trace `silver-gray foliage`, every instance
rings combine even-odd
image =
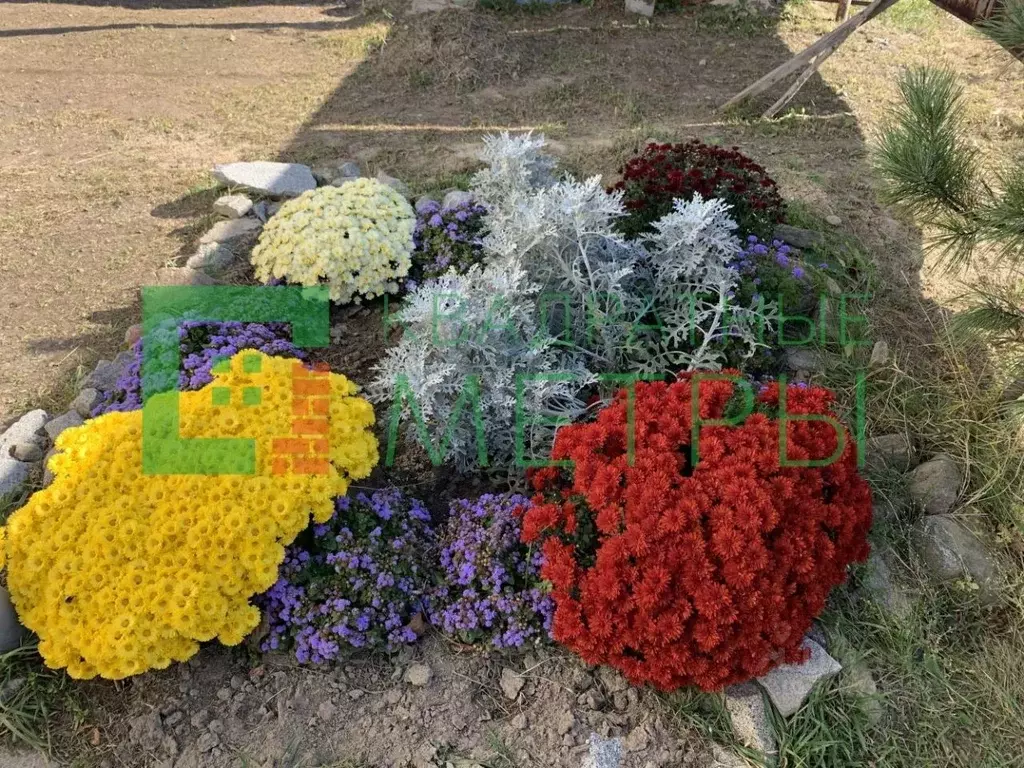
[[[509,465],[516,455],[516,386],[524,377],[555,376],[550,381],[530,381],[518,406],[526,422],[525,452],[547,452],[554,429],[537,424],[537,419],[572,418],[584,412],[578,393],[601,373],[667,372],[683,369],[719,369],[724,362],[723,341],[728,337],[748,355],[757,347],[756,328],[767,313],[729,305],[739,277],[728,265],[741,250],[726,203],[716,200],[679,201],[644,242],[626,241],[615,229],[615,220],[625,214],[620,194],[606,192],[598,176],[583,181],[553,178],[554,161],[542,154],[543,137],[502,135],[485,138],[483,157],[488,166],[473,177],[472,194],[487,205],[484,245],[488,266],[460,276],[453,272],[423,284],[410,294],[398,318],[406,328],[401,341],[378,366],[369,394],[377,401],[394,400],[398,387],[411,397],[398,398],[407,430],[417,431],[411,401],[420,409],[434,450],[447,441],[447,457],[463,470],[476,464],[478,430],[466,401],[466,381],[480,382],[480,418],[490,463]],[[661,326],[660,332],[637,325],[650,325],[652,316]]]
[[[463,472],[479,465],[480,431],[489,464],[510,467],[517,457],[517,440],[524,459],[533,459],[532,451],[548,449],[555,429],[546,421],[573,419],[586,408],[576,394],[594,378],[577,356],[563,351],[536,321],[539,286],[530,280],[518,260],[512,259],[461,275],[452,272],[428,282],[412,293],[396,319],[404,327],[402,339],[376,367],[377,376],[368,389],[375,401],[391,400],[400,409],[405,431],[413,437],[424,427],[434,450],[440,451]],[[419,409],[423,425],[417,426],[413,406]]]

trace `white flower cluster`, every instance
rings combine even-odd
[[[411,265],[415,214],[409,202],[393,189],[374,179],[361,178],[337,187],[319,187],[283,204],[279,212],[268,221],[251,256],[257,279],[266,282],[274,278],[305,286],[328,283],[331,301],[344,304],[360,297],[369,299],[399,290],[398,280],[407,274]]]

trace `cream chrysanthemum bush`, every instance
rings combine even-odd
[[[408,273],[411,263],[415,214],[408,201],[393,189],[376,180],[363,178],[348,182],[339,187],[323,187],[309,191],[283,205],[278,213],[268,221],[251,256],[257,278],[265,282],[275,278],[306,286],[328,283],[332,301],[345,304],[358,297],[370,298],[397,291],[399,279]]]
[[[333,512],[332,498],[345,494],[351,480],[367,477],[378,459],[378,444],[372,433],[373,409],[346,377],[324,372],[312,386],[299,362],[246,350],[232,357],[230,372],[218,373],[209,386],[179,395],[180,437],[245,437],[254,439],[256,463],[253,475],[144,475],[142,457],[142,411],[113,412],[61,433],[50,465],[55,481],[12,515],[1,535],[6,538],[7,584],[22,623],[40,636],[39,651],[50,668],[66,668],[72,677],[119,679],[190,658],[201,642],[216,639],[227,645],[237,644],[260,623],[260,613],[248,600],[274,585],[285,548],[313,520],[325,522]],[[293,414],[308,407],[327,426],[319,448],[329,460],[319,474],[297,474],[297,462],[281,472],[281,451],[295,450]],[[322,404],[315,406],[297,399],[319,386]],[[227,388],[232,394],[227,404],[215,405],[214,387]]]

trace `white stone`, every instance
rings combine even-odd
[[[255,239],[262,227],[262,223],[253,217],[244,219],[222,220],[213,225],[210,230],[201,237],[200,244],[209,244],[216,243],[231,246]]]
[[[39,461],[43,458],[44,452],[42,447],[37,442],[19,442],[13,444],[10,448],[9,455],[13,458],[19,461],[29,463],[34,463]]]
[[[212,274],[216,274],[229,268],[238,260],[238,256],[232,248],[222,243],[201,243],[195,254],[188,259],[186,263],[187,268],[206,271]]]
[[[410,193],[408,186],[400,180],[387,174],[381,172],[375,177],[377,181],[390,187],[403,196],[408,197]]]
[[[442,208],[455,208],[461,206],[468,205],[472,203],[474,199],[472,192],[460,190],[453,190],[446,193],[442,201]]]
[[[187,267],[169,267],[158,269],[156,273],[156,284],[166,286],[216,285],[220,282],[204,272]]]
[[[655,2],[645,2],[645,0],[625,0],[625,9],[627,13],[635,13],[649,18],[654,15],[655,7]]]
[[[749,748],[755,749],[767,756],[774,756],[777,752],[777,738],[769,718],[762,691],[752,683],[738,684],[725,689],[725,705],[730,717],[733,734],[740,743]]]
[[[812,639],[804,638],[803,647],[810,651],[810,657],[802,664],[784,664],[774,669],[758,680],[782,716],[787,717],[799,710],[817,682],[831,677],[841,671],[842,666],[826,652],[824,648]]]
[[[889,359],[889,348],[888,343],[884,340],[878,340],[873,346],[869,361],[869,367],[880,367],[885,365]]]
[[[293,197],[316,188],[316,181],[309,167],[301,164],[262,161],[240,162],[218,165],[213,169],[212,174],[216,180],[229,186],[247,188],[274,197]]]
[[[38,409],[26,413],[10,426],[0,437],[0,456],[6,457],[13,445],[21,443],[34,443],[44,448],[47,439],[42,435],[45,425],[50,418],[46,411]]]
[[[829,215],[825,217],[825,221],[831,226],[839,227],[842,223],[842,220],[839,216],[833,215]]]
[[[23,490],[29,478],[33,465],[18,460],[5,454],[0,457],[0,501],[6,501],[17,497]]]
[[[237,194],[219,196],[212,207],[215,213],[225,216],[230,219],[237,219],[245,216],[253,209],[253,202],[248,196]]]

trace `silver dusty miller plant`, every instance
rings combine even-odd
[[[585,412],[579,393],[596,380],[596,373],[666,373],[683,369],[719,369],[725,358],[722,342],[737,340],[745,354],[753,353],[763,312],[730,304],[739,277],[728,265],[741,250],[726,203],[716,200],[677,201],[674,211],[655,224],[655,231],[643,242],[625,241],[614,229],[615,220],[624,214],[621,195],[605,191],[599,178],[554,180],[555,161],[541,153],[544,137],[503,135],[485,138],[483,157],[488,166],[473,177],[472,193],[488,207],[483,245],[488,265],[460,276],[453,271],[412,291],[397,319],[406,327],[401,341],[379,365],[369,393],[375,401],[391,401],[403,425],[438,460],[452,460],[461,471],[479,465],[481,433],[489,464],[511,466],[518,455],[543,456],[551,446],[554,418],[571,419]]]
[[[392,418],[399,416],[407,434],[424,445],[436,461],[452,461],[461,472],[484,465],[512,467],[517,458],[528,460],[543,458],[553,439],[554,422],[572,420],[586,409],[576,394],[594,378],[573,353],[567,353],[536,321],[539,286],[531,282],[518,260],[513,259],[462,275],[451,272],[414,290],[396,319],[404,328],[402,339],[376,368],[377,376],[368,389],[372,399],[392,401]]]
[[[762,307],[741,307],[732,301],[740,276],[729,264],[742,250],[735,223],[728,215],[730,205],[719,199],[704,200],[698,193],[691,201],[675,200],[673,211],[654,223],[654,232],[646,238],[640,283],[658,331],[641,335],[629,350],[629,358],[642,372],[655,373],[677,370],[715,370],[722,366],[722,346],[729,339],[742,357],[749,357],[758,347],[776,313],[773,304]]]

